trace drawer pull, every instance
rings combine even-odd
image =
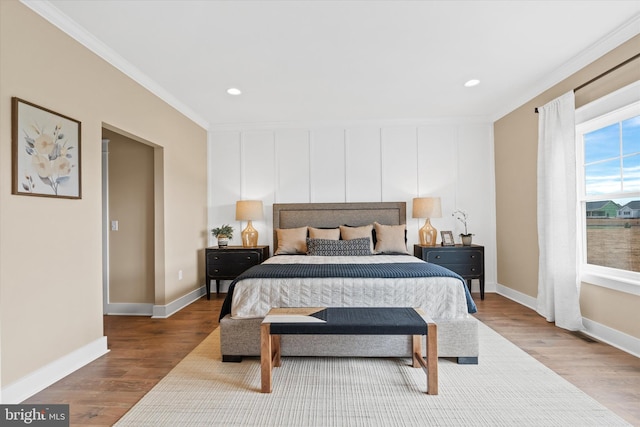
[[[438,255],[434,258],[439,259],[442,257],[439,255]]]
[[[217,260],[220,258],[218,256],[214,256],[214,259]]]
[[[249,256],[246,257],[247,260],[251,260],[251,257]]]
[[[217,273],[220,271],[218,269],[214,269],[214,272]]]
[[[475,255],[471,255],[471,258],[474,259],[475,259],[476,256]]]

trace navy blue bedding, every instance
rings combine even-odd
[[[411,262],[409,263],[345,264],[263,264],[251,267],[235,279],[231,284],[221,310],[220,319],[231,312],[231,305],[235,284],[241,280],[253,278],[307,278],[320,277],[375,278],[405,278],[428,277],[449,277],[458,278],[465,290],[468,313],[476,313],[477,309],[463,278],[456,273],[439,265],[423,262]]]

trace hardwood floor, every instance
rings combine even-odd
[[[109,353],[30,398],[24,403],[70,403],[71,425],[86,426],[110,426],[122,416],[203,339],[218,326],[218,318],[224,295],[217,297],[213,294],[211,300],[201,299],[167,319],[152,319],[147,317],[105,316],[105,334],[108,338]],[[484,302],[475,294],[478,311],[476,317],[633,425],[640,426],[640,359],[609,346],[557,328],[529,309],[497,294],[487,294]]]

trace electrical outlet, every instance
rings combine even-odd
[[[183,272],[184,271],[180,270],[178,272],[178,280],[182,280],[183,278]]]
[[[114,231],[118,231],[119,226],[119,222],[117,220],[113,220],[112,222],[111,220],[111,230]]]

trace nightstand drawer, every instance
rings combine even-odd
[[[482,269],[482,265],[478,264],[477,265],[463,264],[438,264],[441,266],[453,271],[458,274],[462,276],[477,276],[483,273]]]
[[[435,263],[440,265],[451,264],[470,264],[480,266],[483,260],[482,252],[474,250],[454,251],[442,251],[435,250],[427,252],[425,261]]]
[[[261,262],[262,255],[257,252],[245,252],[236,251],[232,252],[225,252],[207,253],[207,265],[214,267],[233,264],[245,266],[248,265],[254,265]]]

